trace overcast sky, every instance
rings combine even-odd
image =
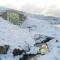
[[[60,15],[59,12],[58,11],[60,11],[60,0],[0,0],[0,6],[10,7],[10,8],[21,9],[23,10],[27,8],[28,9],[29,8],[29,9],[34,9],[37,10],[37,11],[34,12],[38,12],[39,13],[40,10],[42,10],[43,11],[42,14],[44,14],[44,13],[48,15],[52,15],[53,14],[54,15],[55,14],[55,15]],[[41,9],[42,7],[43,9]],[[59,13],[57,14],[57,12]],[[31,6],[30,6],[31,5]],[[37,8],[38,7],[38,8]],[[37,9],[36,8],[37,8]],[[40,10],[39,10],[40,9]],[[34,11],[34,10],[33,11]],[[52,13],[53,12],[53,13]]]
[[[12,7],[16,7],[17,9],[26,4],[30,4],[35,5],[42,7],[53,5],[56,5],[59,9],[60,7],[60,0],[0,0],[0,7],[2,5],[3,6]]]

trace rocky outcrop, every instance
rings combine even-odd
[[[34,54],[26,54],[21,58],[18,60],[36,60],[34,58],[37,56]]]
[[[38,44],[49,42],[51,40],[55,38],[53,37],[47,36],[38,34],[37,33],[34,37],[35,43]]]
[[[15,48],[13,51],[13,56],[23,55],[22,54],[24,53],[25,55],[25,51],[23,50],[22,50]]]
[[[8,48],[9,50],[9,45],[3,45],[5,46],[0,46],[0,54],[7,54]]]

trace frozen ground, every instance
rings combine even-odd
[[[2,18],[0,18],[0,41],[1,42],[0,45],[5,45],[5,44],[10,45],[11,48],[10,49],[11,49],[11,54],[9,53],[7,55],[0,55],[0,57],[2,60],[5,60],[5,58],[8,58],[6,60],[9,60],[11,58],[11,60],[15,60],[15,59],[13,59],[13,56],[10,55],[12,54],[12,51],[14,48],[21,48],[21,49],[24,49],[25,51],[28,51],[28,45],[31,47],[31,50],[30,53],[32,53],[32,51],[33,51],[33,53],[36,53],[37,50],[36,49],[34,49],[35,50],[35,52],[32,50],[34,48],[33,45],[36,42],[33,40],[33,38],[31,38],[31,35],[30,32],[28,31],[28,29],[21,29],[19,27],[12,24],[5,20],[4,20]],[[1,56],[3,56],[1,57]],[[6,56],[6,57],[5,57]],[[18,60],[18,59],[17,60]]]
[[[35,34],[39,33],[38,34],[40,33],[44,35],[51,36],[55,38],[53,41],[48,42],[48,44],[50,51],[49,53],[43,56],[41,56],[36,60],[60,60],[59,56],[60,58],[60,28],[58,28],[54,26],[47,21],[45,20],[41,20],[34,18],[30,17],[32,18],[29,17],[28,18],[22,25],[23,28],[27,28],[30,29],[27,27],[31,27],[31,29],[30,30],[34,32],[35,30]],[[58,40],[58,42],[55,41]]]
[[[7,44],[11,46],[10,50],[9,50],[7,55],[2,55],[4,54],[0,55],[0,59],[3,60],[20,60],[18,58],[22,57],[21,56],[13,57],[12,54],[12,50],[15,48],[21,48],[25,50],[26,51],[28,51],[28,44],[30,48],[30,51],[27,53],[35,53],[33,54],[37,53],[38,50],[37,49],[39,48],[35,47],[34,48],[35,40],[33,39],[35,34],[40,34],[53,37],[56,38],[48,42],[48,46],[50,50],[46,55],[41,56],[36,59],[39,60],[60,60],[59,56],[60,58],[60,29],[53,26],[48,22],[44,20],[37,20],[36,18],[32,18],[28,17],[28,19],[22,24],[21,28],[17,26],[12,24],[0,17],[0,43],[1,41],[0,45],[2,45]],[[58,42],[55,41],[58,40]]]

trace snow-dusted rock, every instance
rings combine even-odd
[[[52,37],[39,34],[35,34],[34,39],[37,44],[40,43],[44,43],[48,42],[53,39],[55,38]]]
[[[3,45],[5,46],[0,46],[0,54],[7,54],[9,47],[9,45]]]
[[[23,55],[22,54],[24,55],[26,53],[25,50],[21,50],[16,48],[13,50],[13,56]]]

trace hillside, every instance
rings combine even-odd
[[[60,60],[60,28],[57,28],[50,23],[49,21],[45,20],[43,19],[45,18],[41,19],[40,19],[35,16],[30,14],[30,15],[26,13],[25,16],[26,14],[27,19],[19,26],[12,23],[7,20],[4,20],[1,16],[0,19],[0,43],[1,41],[0,46],[0,60],[30,60],[28,59],[32,60],[36,60],[34,59],[39,60],[49,60],[47,59],[54,60]],[[44,48],[44,46],[48,48],[47,49],[40,51],[41,49],[40,43]],[[29,58],[27,59],[22,58],[26,55],[27,55],[29,56],[25,58]],[[53,19],[51,17],[47,19]],[[46,46],[43,44],[48,44]],[[54,18],[53,20],[55,21]],[[58,22],[57,19],[56,21]]]

